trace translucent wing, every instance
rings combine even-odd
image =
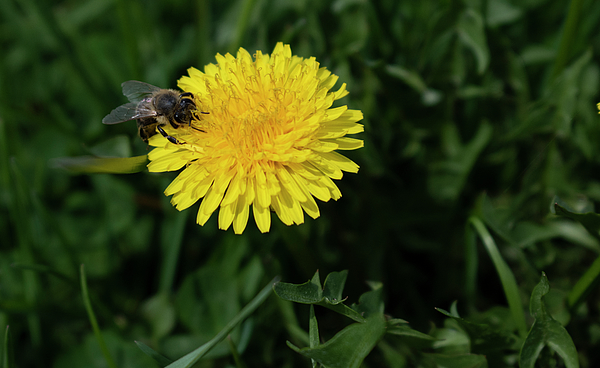
[[[115,124],[127,121],[134,120],[147,117],[152,117],[158,115],[155,111],[147,107],[143,104],[139,105],[135,103],[127,103],[116,108],[109,114],[103,118],[102,123],[105,124]]]
[[[135,103],[139,102],[153,93],[162,89],[160,88],[143,82],[131,80],[126,82],[122,83],[123,94],[128,98],[130,102]]]

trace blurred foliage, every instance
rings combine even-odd
[[[174,361],[212,339],[275,274],[287,282],[304,282],[316,272],[349,270],[343,296],[355,301],[366,291],[365,280],[378,280],[386,315],[410,322],[410,330],[435,337],[435,343],[398,337],[381,339],[364,362],[364,366],[410,367],[462,366],[517,367],[521,337],[504,289],[488,250],[471,227],[470,218],[481,219],[514,280],[528,328],[565,328],[574,343],[582,367],[600,367],[600,294],[597,287],[600,247],[598,230],[590,232],[589,215],[600,200],[600,126],[596,107],[600,77],[600,3],[594,0],[433,0],[411,1],[383,0],[266,0],[145,2],[138,0],[86,0],[82,1],[10,0],[0,1],[0,229],[0,326],[11,326],[3,339],[4,367],[107,367],[86,313],[79,286],[79,265],[85,264],[90,299],[109,352],[118,367],[148,367],[155,363],[134,344],[135,340]],[[131,157],[147,154],[147,147],[136,135],[135,123],[104,126],[100,119],[124,101],[119,84],[132,79],[172,88],[189,67],[214,62],[215,53],[235,52],[240,47],[269,53],[278,41],[289,43],[295,55],[315,58],[347,83],[350,94],[340,102],[364,112],[365,148],[347,154],[362,167],[357,175],[349,174],[338,184],[344,196],[339,201],[320,204],[321,218],[288,228],[274,218],[271,232],[262,236],[251,223],[241,237],[217,229],[215,214],[203,228],[193,223],[192,209],[179,213],[162,193],[175,174],[74,175],[57,168],[56,159],[85,156]],[[307,367],[312,363],[286,346],[310,346],[310,307],[270,298],[231,334],[233,344],[247,367]],[[342,315],[317,309],[320,341],[328,341],[349,322]],[[234,364],[229,344],[219,344],[196,367],[225,367]],[[492,352],[478,334],[481,325],[491,326],[485,333],[505,343]],[[544,348],[539,364],[561,364],[562,357]],[[552,286],[543,292],[537,288],[543,270]],[[533,291],[543,303],[527,313]],[[437,313],[433,307],[448,308],[454,303],[455,312]]]

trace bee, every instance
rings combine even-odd
[[[116,108],[109,114],[103,118],[102,123],[107,124],[115,124],[136,119],[140,138],[147,144],[149,138],[158,132],[173,144],[184,144],[167,133],[162,127],[170,124],[174,129],[185,125],[190,126],[193,118],[197,118],[196,114],[196,107],[193,94],[189,92],[182,93],[171,89],[163,89],[143,82],[130,80],[122,83],[123,94],[131,101]]]

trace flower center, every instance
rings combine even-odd
[[[210,114],[206,115],[213,137],[221,141],[220,150],[235,158],[238,164],[247,165],[260,160],[282,161],[292,153],[294,144],[293,135],[295,120],[299,117],[292,111],[295,104],[287,96],[285,105],[279,90],[275,88],[263,90],[257,88],[256,83],[246,83],[243,95],[236,93],[237,89],[233,81],[227,90],[228,99],[221,100],[221,104],[213,105]],[[227,146],[225,151],[223,145]]]

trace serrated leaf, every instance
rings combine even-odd
[[[382,315],[372,315],[363,323],[355,323],[348,326],[338,333],[331,339],[315,348],[304,348],[300,349],[287,341],[288,346],[298,353],[315,360],[327,368],[358,368],[364,359],[371,351],[385,333],[385,321]]]
[[[562,358],[564,363],[567,368],[578,368],[579,366],[577,351],[571,337],[563,326],[555,320],[547,313],[545,304],[542,298],[550,291],[549,282],[544,272],[541,279],[532,292],[530,304],[530,312],[536,318],[532,326],[521,349],[519,360],[519,364],[521,368],[533,368],[540,353],[545,346],[553,350]]]
[[[90,156],[70,157],[57,158],[50,161],[51,167],[63,169],[75,174],[108,173],[121,174],[136,173],[145,170],[147,162],[147,155],[142,156],[128,157],[125,158],[115,157],[106,158]]]
[[[332,284],[326,287],[329,297],[336,300],[331,301],[324,296],[325,293],[320,283],[319,272],[317,271],[311,280],[301,284],[295,284],[280,282],[276,283],[273,287],[275,294],[282,299],[288,301],[305,304],[313,304],[325,307],[350,318],[358,322],[364,322],[365,318],[358,312],[342,303],[345,299],[341,299],[342,291],[347,273],[346,271],[338,272],[333,272],[333,278],[329,279],[329,274],[325,281]]]
[[[343,290],[347,276],[348,272],[347,270],[344,270],[340,272],[332,272],[327,275],[323,288],[323,296],[328,303],[333,304],[337,304],[342,303],[345,299],[342,295]]]
[[[316,304],[323,300],[323,295],[318,270],[312,279],[302,284],[295,284],[280,282],[276,283],[273,287],[275,294],[282,299],[288,301],[305,304]]]

